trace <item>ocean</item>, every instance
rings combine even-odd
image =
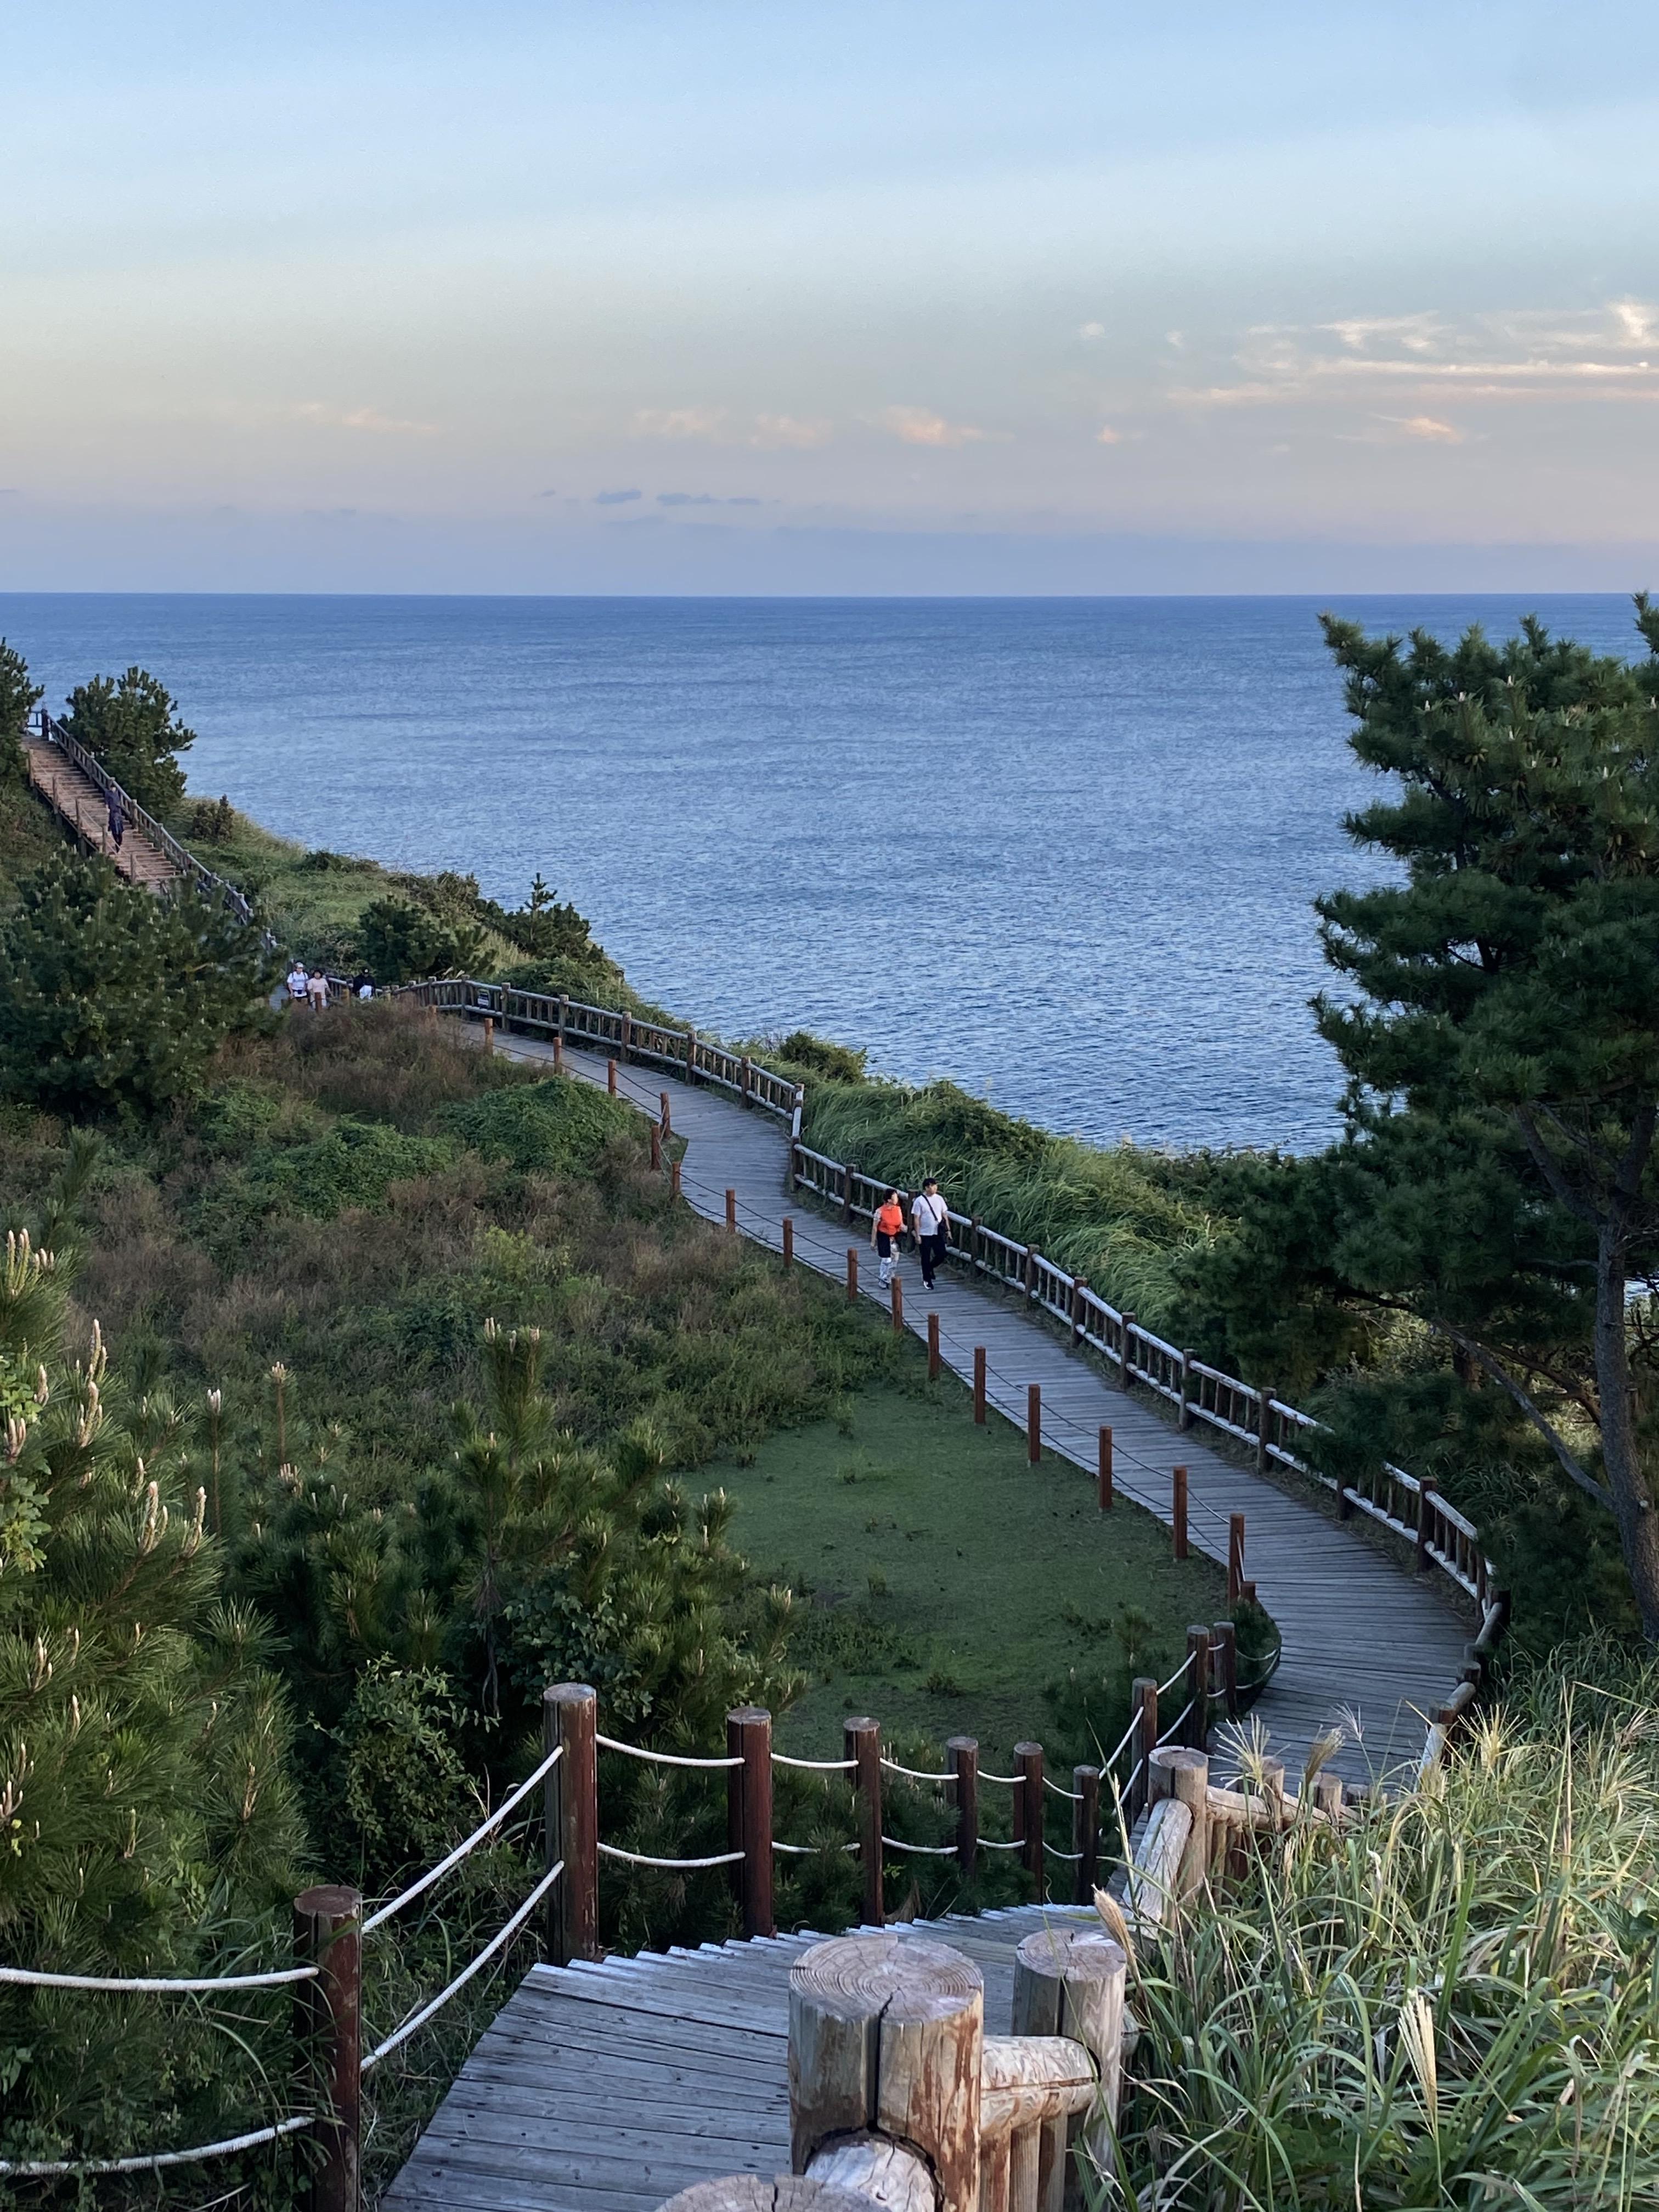
[[[945,1074],[1013,1113],[1101,1141],[1318,1147],[1335,1133],[1339,1067],[1313,1030],[1307,1001],[1327,981],[1310,902],[1322,890],[1379,879],[1379,864],[1349,844],[1342,819],[1379,788],[1348,754],[1339,685],[1309,599],[746,600],[0,594],[0,631],[25,653],[55,708],[73,683],[140,662],[167,682],[198,739],[185,763],[194,791],[220,793],[283,835],[410,868],[471,871],[487,894],[518,905],[537,872],[580,908],[638,988],[709,1030],[750,1036],[802,1025],[870,1051],[872,1067],[913,1081]],[[1508,631],[1526,611],[1607,652],[1638,653],[1628,600],[1585,597],[1351,599],[1328,604],[1375,629]]]

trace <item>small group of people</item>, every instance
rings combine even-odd
[[[322,969],[309,973],[302,962],[296,960],[285,979],[289,1002],[293,1005],[307,1004],[318,1011],[327,1006],[330,993],[329,978]],[[346,987],[349,995],[363,1001],[372,998],[374,991],[374,979],[367,969],[360,969]]]
[[[939,1190],[937,1179],[928,1176],[911,1201],[908,1227],[917,1243],[924,1288],[933,1288],[936,1269],[945,1258],[948,1236],[949,1210]],[[871,1241],[879,1255],[879,1279],[884,1287],[890,1285],[898,1267],[900,1243],[906,1229],[905,1210],[898,1189],[890,1188],[872,1219]]]

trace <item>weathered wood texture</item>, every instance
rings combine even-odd
[[[744,2171],[769,2179],[791,2168],[787,2059],[790,1968],[816,1939],[799,1936],[532,1970],[483,2037],[382,2203],[391,2212],[650,2212],[691,2185]],[[943,1942],[979,1967],[988,2016],[1000,2029],[1012,2020],[1015,1953],[1024,1936],[1048,1926],[1099,1929],[1094,1912],[1048,1905],[887,1930],[884,1941]]]
[[[939,1315],[942,1360],[966,1380],[973,1377],[975,1346],[985,1346],[987,1401],[1023,1429],[1030,1384],[1041,1384],[1045,1453],[1070,1460],[1098,1482],[1101,1427],[1110,1426],[1113,1492],[1170,1522],[1174,1464],[1187,1466],[1190,1544],[1225,1568],[1232,1512],[1247,1516],[1251,1577],[1284,1636],[1282,1665],[1256,1709],[1295,1772],[1340,1705],[1364,1713],[1366,1740],[1339,1753],[1336,1770],[1358,1784],[1372,1772],[1415,1770],[1428,1721],[1460,1678],[1470,1626],[1450,1605],[1439,1578],[1416,1578],[1324,1510],[1211,1450],[1194,1431],[1180,1435],[1145,1389],[1121,1390],[1104,1362],[1078,1352],[1018,1300],[947,1266],[927,1304]],[[847,1273],[847,1233],[832,1218],[806,1212],[788,1190],[789,1141],[781,1124],[713,1091],[668,1079],[674,1127],[688,1144],[682,1188],[688,1201],[708,1218],[723,1222],[726,1188],[739,1190],[744,1231],[781,1251],[784,1212],[794,1213],[794,1260],[838,1279]],[[622,1070],[621,1090],[656,1115],[663,1077]],[[604,1085],[604,1058],[566,1049],[566,1072]],[[497,1045],[532,1062],[550,1060],[551,1046],[516,1035]]]

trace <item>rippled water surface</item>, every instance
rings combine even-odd
[[[1335,1062],[1313,1033],[1305,1003],[1324,978],[1310,902],[1317,891],[1376,873],[1343,836],[1342,815],[1375,787],[1348,757],[1339,689],[1309,599],[741,601],[0,595],[0,629],[25,652],[55,706],[73,682],[141,661],[165,678],[198,735],[189,776],[289,836],[410,866],[472,870],[487,892],[516,905],[538,870],[585,911],[638,988],[712,1029],[748,1034],[802,1024],[872,1049],[879,1067],[909,1078],[944,1073],[1054,1128],[1151,1141],[1317,1146],[1334,1131]],[[1505,629],[1528,607],[1607,652],[1636,648],[1627,601],[1588,598],[1358,599],[1335,605],[1375,627]]]

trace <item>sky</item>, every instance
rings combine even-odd
[[[1659,584],[1659,15],[1650,4],[1093,4],[957,1],[508,0],[300,0],[240,12],[183,0],[61,0],[8,20],[0,222],[0,589],[802,592],[1620,589]]]

